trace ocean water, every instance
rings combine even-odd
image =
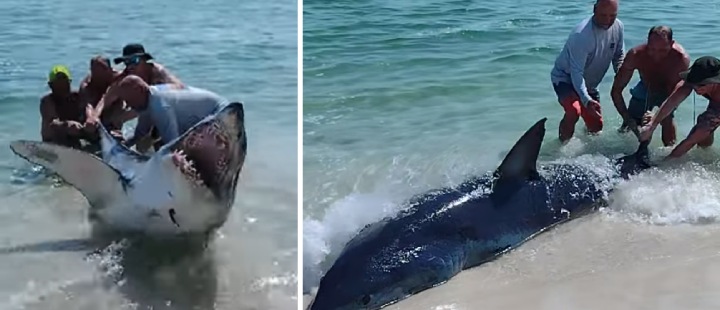
[[[0,138],[0,292],[0,309],[295,309],[297,299],[297,2],[284,0],[268,2],[251,0],[156,1],[127,3],[76,0],[55,2],[9,0],[0,5]],[[91,236],[86,218],[87,203],[77,191],[69,187],[53,187],[52,182],[40,179],[17,179],[28,173],[30,166],[12,153],[7,145],[13,139],[39,139],[39,99],[47,91],[46,78],[51,66],[58,63],[70,66],[75,88],[88,71],[89,59],[98,53],[112,58],[119,55],[124,44],[139,41],[160,62],[190,85],[209,89],[231,99],[245,102],[248,155],[239,183],[236,205],[208,251],[174,256],[161,248],[133,253],[123,241],[95,252],[86,240]]]
[[[310,1],[304,1],[304,92],[304,159],[303,290],[307,303],[320,279],[347,242],[364,225],[396,212],[406,198],[429,189],[458,183],[468,176],[494,170],[515,141],[536,121],[547,116],[547,132],[541,153],[541,162],[563,160],[585,165],[634,151],[638,142],[629,134],[619,134],[620,119],[609,96],[613,75],[610,69],[599,89],[606,122],[604,131],[594,138],[585,134],[582,121],[578,123],[575,138],[562,147],[557,139],[557,126],[563,114],[550,84],[550,70],[572,27],[592,13],[592,1],[565,1],[529,0],[488,2],[463,0],[385,1]],[[661,300],[672,289],[675,307],[716,308],[718,304],[708,298],[697,298],[697,283],[707,284],[706,295],[718,285],[697,280],[703,273],[716,274],[701,257],[714,255],[717,244],[709,232],[715,231],[720,210],[717,145],[707,150],[694,150],[678,163],[620,185],[606,210],[593,219],[539,238],[524,251],[514,251],[498,262],[463,273],[459,279],[398,304],[396,309],[449,309],[508,308],[545,306],[549,309],[585,309],[589,307],[629,307],[614,297],[623,294],[610,288],[633,289],[646,300]],[[663,24],[673,27],[675,40],[686,48],[692,59],[720,53],[720,46],[712,44],[719,2],[621,1],[619,17],[625,25],[627,48],[643,43],[651,26]],[[626,272],[654,262],[663,267],[684,264],[689,256],[696,265],[687,268],[693,274],[661,287],[663,269],[652,275]],[[708,101],[690,96],[677,110],[678,137],[683,139]],[[587,290],[599,293],[563,296],[564,288],[591,283]],[[668,154],[670,149],[662,147],[658,130],[651,146],[654,159]],[[539,304],[516,297],[527,290],[528,296],[546,296]],[[574,281],[578,274],[603,274],[585,282]],[[538,282],[551,289],[530,291]],[[630,85],[639,81],[636,73]],[[631,309],[644,308],[633,303]]]

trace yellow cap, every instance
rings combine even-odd
[[[71,76],[70,71],[66,66],[62,65],[57,65],[53,66],[49,73],[48,79],[49,83],[54,81],[58,78],[58,74],[62,74],[66,76],[68,80],[71,80]]]

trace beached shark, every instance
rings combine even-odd
[[[32,163],[45,167],[76,188],[87,200],[90,206],[88,217],[91,223],[104,230],[139,233],[156,236],[173,236],[189,234],[208,234],[224,224],[234,203],[239,176],[244,164],[247,147],[243,103],[234,102],[227,105],[215,114],[208,116],[179,137],[163,146],[152,155],[142,155],[122,145],[100,124],[102,158],[80,150],[45,142],[18,140],[11,142],[10,147],[14,153]]]
[[[528,130],[512,148],[494,174],[470,179],[457,186],[433,191],[411,199],[406,207],[396,215],[368,225],[349,241],[342,252],[322,278],[314,299],[308,308],[312,310],[363,309],[378,309],[445,282],[463,270],[480,265],[496,258],[551,227],[590,212],[601,205],[607,196],[608,181],[616,176],[601,175],[580,166],[565,164],[546,165],[539,173],[536,164],[545,132],[545,117]],[[618,175],[624,177],[650,167],[647,155],[648,144],[643,142],[636,153],[608,163]]]

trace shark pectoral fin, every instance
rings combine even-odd
[[[93,155],[82,151],[50,143],[35,141],[17,140],[10,143],[10,147],[14,153],[30,162],[40,165],[56,173],[63,179],[83,194],[91,205],[104,200],[109,195],[116,192],[118,185],[126,186],[128,182],[120,173]]]
[[[545,125],[547,118],[542,118],[523,134],[511,149],[494,173],[493,191],[490,196],[496,204],[502,204],[519,188],[521,183],[530,180],[536,180],[540,178],[537,168],[537,161],[546,130]]]
[[[107,160],[109,156],[112,152],[112,149],[115,148],[118,143],[116,141],[103,125],[99,124],[98,130],[101,137],[101,147],[103,160]]]

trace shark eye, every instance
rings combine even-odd
[[[361,304],[364,306],[368,305],[370,303],[371,299],[370,295],[364,295],[361,300]]]

